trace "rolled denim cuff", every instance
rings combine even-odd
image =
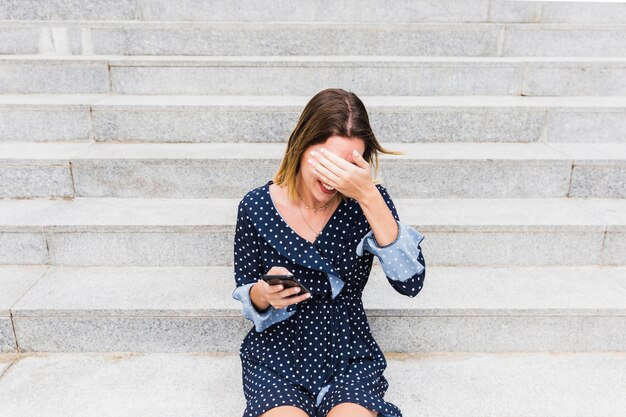
[[[406,281],[417,274],[421,274],[426,267],[417,260],[421,250],[418,246],[425,237],[411,226],[396,220],[399,227],[399,232],[395,241],[382,247],[377,244],[372,230],[366,234],[356,248],[356,252],[358,256],[363,256],[363,251],[367,250],[379,258],[382,268],[388,278],[397,281]]]
[[[332,382],[322,387],[318,394],[316,398],[316,406],[319,407],[325,395],[334,383],[335,382]]]
[[[271,305],[266,311],[262,313],[258,312],[252,303],[250,295],[251,288],[256,284],[256,282],[242,285],[238,287],[233,291],[232,296],[235,299],[241,301],[242,305],[242,312],[244,317],[250,320],[254,323],[257,332],[261,332],[272,325],[290,317],[296,313],[296,308],[290,311],[286,308],[278,309]]]

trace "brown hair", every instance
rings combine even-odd
[[[297,200],[296,180],[300,169],[300,161],[305,150],[309,147],[324,142],[331,136],[340,136],[350,138],[359,138],[364,141],[365,147],[363,158],[370,164],[374,163],[376,177],[378,173],[378,153],[401,155],[405,153],[388,150],[382,147],[376,138],[370,126],[368,114],[362,101],[353,93],[337,88],[328,88],[317,93],[306,105],[288,141],[286,150],[281,164],[273,179],[274,183],[278,185],[286,184],[289,197],[293,201]],[[338,193],[342,202],[347,197],[342,194]],[[375,178],[373,183],[378,183],[379,179]]]

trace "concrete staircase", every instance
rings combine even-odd
[[[400,296],[388,284],[377,261],[363,298],[372,330],[388,359],[389,400],[401,407],[405,416],[626,416],[626,169],[626,4],[487,0],[306,2],[302,1],[213,2],[149,0],[3,1],[0,8],[0,410],[10,416],[65,415],[238,416],[244,411],[238,348],[252,324],[241,316],[241,305],[233,299],[232,244],[237,202],[247,190],[265,183],[277,169],[287,138],[306,102],[322,88],[339,87],[356,93],[365,103],[377,138],[387,147],[407,154],[381,158],[381,176],[402,217],[428,237],[422,244],[428,270],[425,287],[415,299]]]

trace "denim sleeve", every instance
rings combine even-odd
[[[246,211],[244,199],[239,204],[234,243],[234,272],[236,287],[231,296],[236,300],[241,301],[243,316],[253,322],[257,332],[261,332],[272,325],[286,319],[295,314],[296,310],[289,311],[285,308],[277,309],[271,305],[265,311],[259,312],[252,303],[250,292],[251,288],[260,278],[263,273],[263,269],[258,241],[259,237]]]
[[[422,289],[425,276],[425,263],[420,243],[426,237],[411,226],[399,220],[398,214],[394,204],[385,189],[381,186],[377,186],[396,221],[398,230],[396,239],[388,245],[379,246],[371,229],[361,240],[356,249],[357,256],[362,256],[365,250],[378,257],[382,268],[388,280],[397,292],[414,298]]]
[[[251,287],[256,283],[250,283],[237,287],[233,292],[233,298],[242,302],[243,316],[253,322],[257,332],[261,332],[272,325],[285,319],[295,314],[296,310],[289,311],[285,308],[281,309],[277,309],[272,305],[262,313],[258,311],[251,302],[250,293]]]

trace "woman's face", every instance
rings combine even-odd
[[[315,168],[308,160],[316,161],[316,158],[311,155],[312,150],[319,153],[319,149],[323,148],[356,165],[352,153],[355,149],[362,156],[365,150],[365,144],[363,140],[359,138],[348,138],[340,136],[331,136],[323,143],[313,145],[306,149],[302,156],[300,163],[300,170],[298,174],[298,191],[307,204],[312,202],[315,207],[321,206],[337,196],[337,190],[328,191],[324,189],[317,175],[313,172]]]

